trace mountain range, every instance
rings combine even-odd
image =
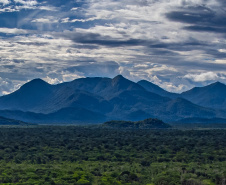
[[[25,84],[19,89],[11,94],[0,97],[0,116],[32,123],[70,124],[77,123],[81,124],[92,123],[101,123],[110,120],[121,120],[136,121],[151,118],[157,118],[167,122],[188,118],[197,117],[209,119],[214,118],[226,118],[226,85],[218,82],[204,87],[197,87],[180,94],[169,92],[150,82],[143,80],[136,83],[129,80],[120,75],[111,79],[99,77],[89,78],[81,78],[76,80],[55,85],[52,85],[40,79],[35,79]]]
[[[173,99],[178,98],[183,98],[188,100],[195,104],[205,107],[207,107],[215,109],[221,109],[226,110],[226,85],[222,83],[218,82],[208,85],[204,87],[195,87],[190,90],[187,91],[180,94],[174,93],[169,92],[152,83],[145,80],[142,80],[138,82],[138,84],[145,88],[147,91],[152,92],[158,94],[162,96],[169,97]]]

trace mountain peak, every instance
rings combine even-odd
[[[182,97],[194,103],[204,107],[208,107],[218,109],[225,109],[226,107],[226,100],[225,96],[226,92],[226,85],[220,82],[216,82],[209,85],[202,87],[197,87],[190,90],[182,93]]]
[[[225,88],[226,85],[218,81],[209,85],[212,86],[223,87],[224,86]]]
[[[45,81],[39,78],[35,79],[34,79],[28,82],[21,87],[21,89],[30,89],[31,90],[35,88],[41,88],[50,86],[50,84],[49,84]]]
[[[35,78],[37,79],[34,79],[27,83],[32,83],[41,84],[45,83],[46,85],[47,82],[39,78]]]
[[[124,84],[129,82],[129,80],[125,78],[121,75],[118,75],[112,79],[112,84],[115,85],[121,83],[119,84],[123,83],[124,85],[126,85]]]
[[[122,75],[118,75],[114,77],[113,80],[125,79]]]

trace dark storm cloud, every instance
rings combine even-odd
[[[221,10],[217,11],[217,12],[204,6],[198,6],[196,7],[182,8],[179,8],[183,10],[168,12],[170,13],[166,13],[166,16],[169,20],[183,23],[190,24],[189,26],[184,26],[185,30],[201,32],[211,32],[222,33],[226,33],[226,12]]]
[[[215,71],[221,71],[226,70],[226,65],[223,63],[214,63],[213,65],[213,60],[207,60],[206,62],[202,61],[194,60],[196,61],[192,62],[182,58],[182,57],[175,58],[177,59],[173,58],[169,58],[171,59],[165,61],[163,59],[161,63],[164,64],[171,64],[178,67],[182,69],[193,69],[198,70]],[[175,59],[174,62],[172,59]]]
[[[157,48],[152,48],[150,55],[163,56],[175,56],[179,55],[174,52],[169,50],[164,49],[166,48],[161,49]],[[147,50],[147,52],[151,50],[147,49],[146,52]]]
[[[226,58],[226,52],[219,52],[219,51],[215,49],[209,48],[210,49],[206,49],[206,53],[207,53],[211,55],[215,58],[222,59]]]
[[[34,46],[45,46],[49,44],[50,43],[44,42],[17,42],[17,44],[31,46],[31,45]]]
[[[145,39],[135,39],[131,38],[127,39],[119,39],[108,36],[104,36],[100,34],[95,33],[91,33],[71,32],[67,32],[64,34],[60,36],[62,36],[71,40],[76,43],[84,44],[86,44],[82,46],[89,48],[87,49],[97,49],[92,47],[91,45],[111,47],[135,46],[144,46],[148,48],[165,49],[171,50],[174,51],[186,51],[193,50],[195,46],[196,47],[200,47],[207,46],[207,44],[205,43],[192,38],[189,38],[189,40],[181,42],[164,42],[160,40],[154,39],[156,40],[149,39],[143,40]],[[158,52],[161,50],[157,51]]]
[[[183,7],[179,8],[182,10],[178,11],[174,11],[167,13],[166,12],[166,17],[171,20],[180,22],[185,23],[193,23],[191,24],[198,23],[202,23],[207,22],[211,20],[215,17],[215,13],[211,10],[205,7],[199,6],[198,7],[194,7],[182,8]]]
[[[66,33],[64,36],[64,37],[68,37],[73,41],[77,43],[88,44],[93,44],[106,46],[111,47],[128,46],[144,45],[144,44],[148,42],[146,40],[138,39],[126,39],[128,40],[115,39],[109,36],[104,36],[100,34],[94,33],[81,33],[75,32],[77,33],[71,33],[70,35]]]
[[[3,65],[1,66],[7,69],[15,69],[17,67],[14,65]]]
[[[226,1],[224,0],[217,0],[220,4],[221,2],[222,7],[226,6]]]
[[[22,64],[26,62],[24,60],[14,59],[12,60],[8,59],[4,59],[0,58],[0,62],[3,63],[8,63],[12,62],[15,63],[15,66],[19,64]],[[0,65],[3,66],[5,65]]]
[[[207,26],[185,26],[184,29],[192,31],[203,32],[211,32],[222,33],[226,33],[226,27],[224,28],[223,26],[223,28]]]
[[[15,63],[20,64],[20,63],[24,63],[24,60],[13,59],[12,61]]]
[[[148,47],[153,48],[157,48],[168,49],[174,51],[189,51],[194,50],[194,46],[196,48],[207,46],[207,44],[199,41],[192,38],[191,37],[188,41],[180,42],[169,42],[165,43],[160,41],[161,40],[154,42],[156,43],[149,42]]]
[[[89,44],[78,44],[80,45],[76,44],[74,44],[70,47],[74,48],[83,49],[90,49],[90,50],[94,49],[98,49],[100,47],[95,45]],[[69,49],[68,52],[70,51]]]
[[[193,61],[187,59],[187,57],[181,56],[182,55],[176,53],[170,54],[170,53],[166,51],[166,53],[161,55],[161,50],[160,52],[155,50],[146,50],[146,55],[144,56],[140,56],[135,60],[131,60],[132,65],[133,64],[141,64],[144,62],[142,61],[147,61],[147,64],[152,64],[153,62],[149,59],[153,57],[155,59],[154,62],[160,65],[165,65],[176,66],[178,70],[179,73],[185,73],[187,69],[188,70],[192,69],[193,70],[197,70],[216,71],[225,71],[226,69],[226,65],[223,63],[215,63],[214,61],[216,57],[212,56],[216,51],[213,52],[212,55],[206,57],[206,60],[202,60],[193,58]],[[160,75],[161,71],[161,70],[157,71]],[[165,73],[164,69],[162,72]],[[174,71],[173,74],[175,73]]]

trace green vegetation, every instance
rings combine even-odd
[[[149,130],[143,129],[139,130],[127,129],[122,130],[91,127],[61,126],[32,126],[34,127],[18,128],[0,128],[0,184],[10,184],[27,185],[31,184],[82,185],[134,185],[138,184],[145,185],[220,185],[224,184],[226,177],[226,130],[189,130],[185,131],[177,130]]]
[[[104,123],[103,125],[104,127],[115,128],[122,128],[139,129],[157,129],[170,128],[171,126],[167,124],[160,120],[156,119],[149,118],[141,121],[131,122],[133,121],[109,121]]]

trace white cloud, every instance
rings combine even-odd
[[[37,9],[42,10],[53,11],[57,11],[57,8],[52,6],[37,6]]]
[[[78,10],[78,7],[75,7],[71,8],[71,12],[72,11]]]
[[[70,22],[69,18],[70,19],[68,16],[67,18],[63,18],[61,19],[61,23],[66,23]]]
[[[10,93],[15,90],[15,86],[12,82],[12,81],[6,78],[4,79],[0,77],[0,95],[5,95]]]
[[[36,0],[26,0],[28,1],[24,0],[14,0],[15,3],[20,3],[26,6],[34,6],[38,4]]]
[[[108,0],[104,1],[98,0],[86,1],[86,5],[78,8],[72,6],[68,7],[67,11],[60,11],[60,7],[55,7],[47,2],[40,3],[34,0],[15,0],[16,6],[8,6],[1,8],[0,12],[13,11],[19,11],[25,8],[35,11],[18,20],[17,24],[18,28],[0,28],[0,33],[11,34],[10,37],[0,37],[0,57],[6,62],[1,62],[0,70],[1,74],[13,74],[12,81],[15,76],[23,81],[37,77],[43,78],[48,82],[53,84],[64,81],[68,81],[91,74],[92,76],[101,74],[101,70],[103,70],[103,75],[109,76],[116,73],[120,73],[133,80],[147,79],[170,91],[176,91],[180,92],[189,88],[198,83],[201,85],[207,80],[225,80],[222,74],[225,71],[226,57],[224,58],[226,40],[221,34],[196,32],[193,32],[183,29],[184,23],[169,21],[166,17],[166,13],[178,10],[178,7],[197,7],[205,5],[206,8],[215,11],[220,5],[213,0],[120,0],[122,1]],[[74,73],[65,70],[71,66],[82,66],[87,65],[88,68],[92,60],[102,64],[111,65],[105,61],[115,61],[119,66],[113,74],[102,67],[98,70],[93,70],[86,73],[78,70]],[[37,26],[37,30],[33,31],[22,29],[26,24],[30,26]],[[10,0],[0,0],[0,3],[5,5],[9,4]],[[11,61],[18,59],[25,62],[15,64]],[[138,41],[138,44],[127,44],[127,40],[129,42]],[[53,23],[59,23],[55,27],[50,26]],[[91,39],[86,43],[81,39]],[[125,44],[117,44],[117,42],[125,42]],[[66,39],[61,34],[69,36]],[[6,66],[8,64],[16,66],[14,67]],[[49,75],[50,71],[56,75]],[[3,88],[4,92],[8,92],[8,90]],[[46,10],[43,15],[41,10]],[[187,44],[193,42],[190,47]],[[219,58],[215,55],[221,54]],[[141,41],[148,41],[145,44]],[[66,9],[66,3],[63,9]],[[75,36],[80,39],[74,39]],[[85,22],[90,21],[90,24]],[[54,27],[55,32],[52,31]]]
[[[61,74],[64,82],[72,81],[72,80],[84,77],[85,76],[80,76],[79,74],[75,74],[67,72],[64,72]]]
[[[226,59],[221,60],[223,59],[218,59],[220,60],[215,60],[215,63],[222,64],[226,64]]]
[[[190,79],[194,81],[195,82],[199,82],[212,81],[226,79],[226,77],[210,71],[211,72],[207,72],[198,74],[188,74],[183,77],[189,79]]]
[[[63,82],[61,81],[57,78],[51,78],[48,76],[45,78],[42,79],[50,84],[58,84]]]
[[[2,33],[11,34],[26,34],[30,33],[30,31],[22,29],[12,28],[0,28],[0,32]]]
[[[219,52],[226,53],[226,49],[219,49]]]
[[[164,81],[160,79],[156,75],[150,76],[152,75],[149,75],[147,80],[153,83],[170,92],[181,92],[188,89],[188,86],[184,84],[182,84],[182,83],[179,79],[175,84],[175,80],[174,82],[168,81]]]
[[[55,17],[51,16],[47,16],[49,17],[40,18],[32,20],[31,22],[40,23],[51,23],[49,24],[53,23],[57,23],[58,21]]]
[[[1,3],[4,5],[6,5],[10,3],[10,0],[0,0],[0,4]]]

